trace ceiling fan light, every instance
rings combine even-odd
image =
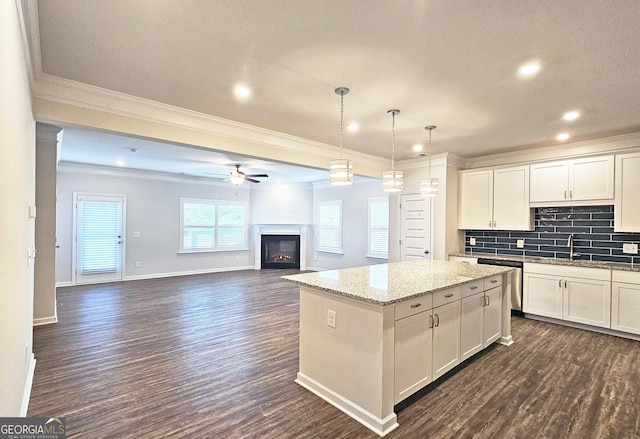
[[[244,179],[245,178],[241,175],[237,174],[230,176],[230,181],[235,185],[239,185],[243,183]]]
[[[352,184],[353,180],[353,165],[351,161],[347,159],[336,159],[331,161],[330,162],[329,167],[330,183],[333,185],[347,185]]]
[[[421,196],[426,197],[436,197],[439,193],[439,182],[438,178],[428,177],[430,178],[425,178],[421,179],[420,184],[420,192]]]
[[[403,171],[393,170],[383,171],[383,190],[389,192],[397,192],[403,190]]]

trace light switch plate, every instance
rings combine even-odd
[[[470,245],[476,245],[476,239],[475,237],[471,237],[470,240]]]
[[[336,326],[336,312],[333,310],[328,310],[327,317],[327,325],[332,328],[335,328]]]
[[[623,246],[623,253],[626,254],[638,254],[638,244],[630,243],[624,243]]]
[[[525,240],[523,239],[518,239],[517,242],[517,248],[524,248],[525,242]]]

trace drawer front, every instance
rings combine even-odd
[[[430,294],[403,301],[395,305],[395,321],[415,314],[432,309],[432,295]]]
[[[484,290],[488,290],[502,285],[503,275],[499,275],[491,276],[491,277],[484,279]]]
[[[478,280],[464,284],[460,286],[462,293],[462,298],[468,297],[475,294],[481,293],[484,289],[484,285],[483,280]]]
[[[462,291],[460,286],[451,288],[433,293],[433,308],[461,299],[461,291]]]

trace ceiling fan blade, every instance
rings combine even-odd
[[[269,176],[266,174],[245,174],[246,177],[259,178],[266,178]]]
[[[250,178],[249,179],[246,175],[244,179],[246,181],[248,181],[254,183],[259,183],[260,181]]]

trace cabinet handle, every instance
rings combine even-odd
[[[421,303],[418,303],[410,305],[410,308],[417,308],[421,306]]]
[[[489,220],[489,228],[491,228],[492,224],[492,222],[493,221]]]
[[[489,296],[485,296],[486,298],[486,306],[490,306],[490,298]]]
[[[439,327],[439,315],[437,314],[435,314],[435,327]]]
[[[563,198],[566,199],[567,197],[567,192],[565,189]]]
[[[570,197],[572,200],[572,190],[569,191]]]
[[[494,229],[497,228],[497,224],[496,221],[493,221],[493,227]]]
[[[565,290],[567,287],[567,280],[565,280],[564,284]]]
[[[472,290],[478,289],[478,286],[473,286],[469,288]]]
[[[434,320],[432,315],[430,315],[429,318],[429,327],[430,329],[434,327]]]
[[[559,279],[559,288],[562,288],[562,281],[563,280]]]
[[[498,281],[494,279],[489,281],[491,282],[489,283],[497,283]]]
[[[444,298],[445,297],[446,298],[450,298],[454,296],[454,294],[452,293],[448,293],[450,294],[445,294]]]

